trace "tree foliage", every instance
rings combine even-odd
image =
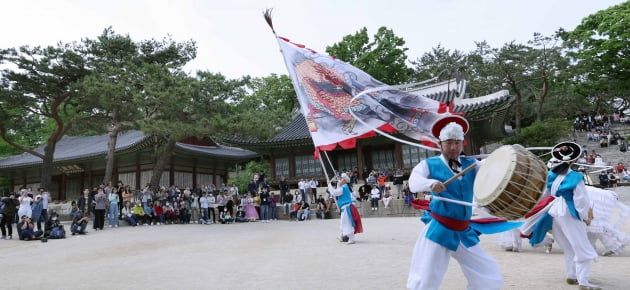
[[[560,119],[548,119],[543,122],[537,120],[529,126],[523,129],[518,135],[506,138],[501,142],[504,144],[520,144],[526,147],[551,147],[558,143],[559,140],[567,140],[570,136],[571,121]]]
[[[383,27],[379,28],[372,41],[370,41],[365,26],[353,35],[347,35],[343,37],[342,41],[326,48],[326,52],[366,72],[376,79],[387,84],[394,85],[406,83],[410,80],[411,70],[406,63],[408,58],[406,54],[408,48],[404,47],[405,43],[404,39],[395,35],[393,30]]]
[[[43,159],[43,164],[41,170],[42,181],[40,186],[47,188],[51,181],[52,164],[56,143],[70,130],[78,123],[90,121],[90,113],[82,111],[82,103],[86,100],[77,86],[89,71],[85,65],[85,61],[80,52],[80,45],[73,43],[60,43],[56,46],[40,47],[33,47],[25,46],[3,50],[0,59],[7,68],[2,70],[0,78],[0,137],[7,143],[21,150]],[[27,129],[38,122],[44,123],[50,120],[53,128],[50,133],[42,137],[45,146],[43,154],[35,151],[18,142],[14,141],[11,137],[32,134]]]
[[[573,80],[576,85],[577,93],[589,98],[593,98],[593,102],[597,111],[604,111],[609,108],[623,111],[630,108],[630,103],[627,97],[630,93],[630,40],[630,2],[626,1],[618,5],[599,11],[584,18],[578,26],[572,31],[559,30],[558,35],[563,39],[567,49],[567,53],[575,63]]]

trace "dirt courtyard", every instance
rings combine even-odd
[[[99,232],[90,231],[86,236],[69,236],[64,240],[34,241],[0,240],[1,274],[0,288],[7,289],[404,289],[413,246],[423,226],[417,217],[398,218],[367,218],[363,219],[365,233],[358,235],[356,245],[347,245],[336,241],[339,220],[314,220],[302,222],[278,221],[267,223],[258,222],[224,225],[173,225],[108,228]],[[496,243],[497,235],[481,236],[483,248],[499,262],[505,284],[504,289],[578,289],[565,284],[562,250],[556,246],[550,255],[524,244],[522,253],[504,252]],[[601,257],[592,266],[592,281],[602,285],[606,289],[626,289],[630,283],[629,253],[627,249],[621,256]],[[456,262],[452,259],[441,289],[465,289],[466,282]],[[625,225],[623,230],[630,233],[630,227]]]

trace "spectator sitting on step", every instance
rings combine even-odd
[[[371,209],[374,211],[378,210],[378,202],[380,199],[381,193],[377,186],[375,185],[373,185],[371,191],[370,190]]]
[[[389,204],[393,198],[393,197],[391,194],[391,189],[389,185],[388,184],[385,188],[385,192],[382,199],[384,206],[384,208],[388,208],[389,206]]]
[[[147,216],[145,212],[141,202],[136,202],[132,209],[132,212],[134,220],[146,226],[148,225],[147,220]]]
[[[297,215],[298,221],[304,221],[308,219],[309,219],[310,213],[310,208],[309,204],[306,201],[302,201],[302,203],[299,210],[298,211]]]
[[[291,206],[289,214],[289,217],[290,221],[296,220],[297,222],[298,218],[298,213],[300,209],[300,203],[294,201]]]
[[[609,176],[609,186],[612,187],[617,187],[617,185],[618,179],[614,173],[610,173]]]
[[[605,172],[601,172],[599,176],[600,185],[604,188],[606,188],[610,185],[608,176]]]
[[[621,173],[622,175],[622,180],[626,182],[630,182],[630,174],[626,168],[625,167]]]
[[[124,206],[121,212],[123,219],[124,220],[130,224],[128,225],[135,226],[133,227],[137,226],[137,223],[133,215],[133,209],[130,201],[126,201]]]
[[[608,138],[604,137],[600,139],[600,147],[608,147]]]
[[[607,166],[607,165],[603,160],[603,159],[600,155],[596,155],[594,161],[593,165],[598,166]]]
[[[620,161],[616,167],[616,172],[618,173],[622,173],[624,171],[625,167],[623,163],[621,162]]]
[[[154,203],[153,210],[155,221],[155,223],[158,225],[165,224],[165,220],[164,207],[162,206],[160,201],[157,201]]]

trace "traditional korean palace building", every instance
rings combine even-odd
[[[454,103],[454,113],[464,113],[464,117],[470,122],[470,129],[466,137],[465,152],[470,155],[480,153],[481,149],[486,143],[495,142],[506,136],[505,125],[506,114],[515,98],[505,90],[479,97],[469,97],[461,92],[465,91],[460,83],[451,80],[408,90],[444,103]],[[254,139],[232,138],[222,140],[234,146],[255,151],[269,158],[271,165],[270,178],[272,182],[276,181],[282,176],[287,177],[291,183],[295,183],[301,178],[315,178],[321,181],[325,180],[320,162],[314,159],[314,146],[304,116],[299,112],[282,132],[272,138],[263,141]],[[428,150],[398,142],[382,136],[363,139],[358,139],[355,148],[346,150],[339,147],[335,150],[327,153],[335,170],[353,170],[357,168],[360,175],[364,168],[370,169],[385,168],[391,173],[393,169],[401,168],[408,174],[413,167],[421,160],[435,155],[435,151]],[[332,173],[331,165],[325,160],[328,173]]]
[[[259,156],[258,153],[247,150],[219,145],[209,137],[202,138],[190,137],[177,143],[173,154],[162,175],[160,185],[164,186],[177,185],[181,188],[189,187],[193,188],[200,184],[220,184],[227,181],[229,173],[236,165],[247,162]],[[82,137],[64,136],[57,144],[53,164],[52,187],[48,188],[54,199],[68,200],[77,198],[84,188],[96,186],[103,182],[109,136],[105,135]],[[150,182],[155,158],[155,148],[165,139],[146,135],[139,131],[128,131],[118,135],[115,153],[115,161],[112,182],[120,181],[134,189],[140,189]],[[37,189],[40,183],[42,159],[28,153],[0,159],[0,176],[8,177],[13,192],[23,187]],[[43,153],[43,146],[35,150]]]

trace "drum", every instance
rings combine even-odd
[[[474,184],[474,195],[478,205],[485,207],[490,214],[510,220],[520,219],[534,207],[541,196],[546,186],[547,174],[547,167],[539,158],[520,145],[504,145],[490,154],[479,169]]]

